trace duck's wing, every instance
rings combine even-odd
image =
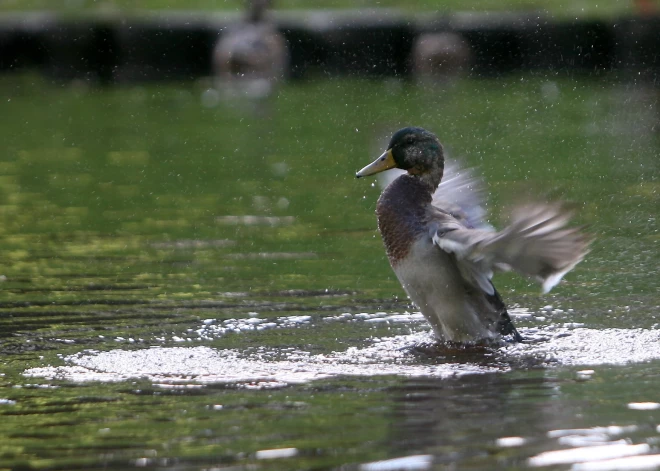
[[[484,208],[485,193],[483,180],[478,176],[473,168],[464,168],[454,160],[446,162],[442,181],[433,195],[432,205],[451,214],[470,228],[489,230],[494,229],[485,220],[487,214]],[[383,189],[406,171],[398,169],[391,169],[378,175],[380,185]]]
[[[496,234],[495,230],[487,229],[473,229],[463,217],[433,206],[429,209],[427,214],[429,229],[429,234],[434,244],[443,250],[456,256],[456,264],[463,279],[470,285],[482,291],[489,296],[497,296],[495,289],[491,281],[493,274],[493,267],[483,260],[464,256],[467,250],[462,244],[476,243],[480,240]],[[465,242],[447,236],[451,234],[458,234],[469,238]]]
[[[524,339],[517,331],[508,313],[505,305],[491,280],[493,273],[493,264],[484,258],[466,256],[472,248],[463,245],[478,244],[499,234],[491,229],[473,229],[466,226],[465,222],[451,214],[433,206],[428,211],[429,225],[432,239],[434,244],[444,251],[453,254],[457,267],[462,278],[466,283],[466,291],[472,295],[484,299],[494,311],[496,318],[490,318],[488,322],[497,322],[497,331],[502,335],[511,335],[516,342],[520,342]],[[456,234],[460,237],[452,238]],[[467,237],[467,241],[460,240]]]
[[[439,248],[456,256],[458,266],[466,281],[478,286],[490,295],[494,293],[490,279],[494,270],[512,270],[533,278],[542,283],[544,293],[548,292],[587,254],[591,238],[576,228],[565,227],[571,217],[571,212],[558,204],[529,204],[517,208],[513,211],[510,225],[500,232],[467,228],[458,221],[452,222],[442,215],[434,215],[435,224],[432,224],[432,240]]]
[[[464,168],[455,161],[451,161],[446,164],[442,181],[433,195],[433,205],[449,212],[463,222],[468,227],[476,229],[493,230],[492,226],[486,223],[485,196],[484,182],[476,173],[474,168]]]

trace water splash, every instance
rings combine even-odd
[[[261,347],[247,351],[232,349],[217,349],[204,346],[190,347],[157,347],[139,350],[85,351],[65,357],[63,366],[49,366],[27,369],[24,376],[65,379],[77,382],[92,381],[120,381],[137,378],[145,378],[156,383],[233,383],[247,387],[275,387],[344,375],[369,376],[379,375],[424,376],[441,378],[466,374],[504,372],[521,366],[594,365],[619,365],[660,359],[660,330],[627,329],[610,329],[600,330],[568,326],[549,326],[526,334],[527,342],[520,344],[507,344],[497,348],[459,349],[436,345],[430,333],[425,332],[373,339],[366,347],[353,347],[327,354],[315,354],[301,349],[282,349]],[[276,325],[282,328],[292,328],[312,321],[306,315],[277,318]],[[221,329],[253,330],[266,323],[245,319],[244,325],[222,324]],[[387,319],[401,322],[400,315],[375,316],[368,319]],[[590,379],[594,372],[587,374],[582,370],[585,380]]]

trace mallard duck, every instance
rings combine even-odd
[[[422,34],[415,39],[411,53],[412,71],[415,78],[424,82],[443,81],[467,74],[473,61],[473,53],[468,43],[460,34],[448,32],[442,33],[428,33]]]
[[[378,200],[376,210],[378,225],[390,263],[403,288],[431,325],[437,338],[444,342],[472,343],[496,341],[503,336],[517,342],[523,340],[513,324],[504,303],[491,280],[494,270],[512,270],[540,281],[546,293],[587,254],[590,239],[578,229],[566,227],[572,213],[559,204],[525,204],[514,210],[508,227],[498,232],[481,221],[483,215],[475,202],[475,193],[469,188],[475,181],[468,176],[451,178],[441,184],[445,167],[443,148],[435,134],[418,127],[408,127],[395,132],[384,154],[355,174],[359,178],[396,168],[406,171],[386,187]]]
[[[274,83],[285,79],[289,56],[287,44],[283,35],[279,33],[275,25],[266,19],[266,12],[272,1],[268,0],[246,0],[246,16],[244,21],[229,28],[214,47],[212,60],[215,75],[222,85],[241,85],[249,95],[260,96],[267,96],[272,90]]]

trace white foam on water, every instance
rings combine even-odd
[[[547,341],[537,341],[533,343],[514,344],[507,347],[507,354],[512,355],[531,354],[549,363],[555,362],[562,365],[587,366],[608,364],[613,365],[619,365],[643,362],[660,359],[660,330],[630,329],[609,329],[599,330],[586,328],[578,326],[550,326],[544,329],[539,329],[537,337],[547,337]]]
[[[33,368],[24,372],[25,376],[65,379],[77,382],[92,381],[119,381],[142,378],[156,382],[249,383],[261,386],[276,386],[294,383],[300,383],[342,375],[358,375],[363,376],[390,375],[448,377],[462,374],[500,371],[498,368],[464,364],[419,365],[406,349],[409,345],[431,340],[430,334],[422,333],[377,340],[367,348],[351,347],[342,352],[314,355],[306,351],[292,350],[269,351],[265,349],[249,354],[237,350],[202,347],[158,347],[130,351],[121,349],[104,352],[84,351],[64,358],[66,366]]]
[[[28,369],[23,374],[27,376],[83,382],[93,381],[110,382],[144,379],[161,388],[197,388],[210,383],[228,383],[249,389],[264,389],[346,375],[363,376],[385,375],[420,376],[443,378],[468,374],[505,372],[528,360],[551,367],[561,365],[591,367],[578,370],[578,378],[585,381],[599,374],[596,365],[621,365],[660,359],[660,330],[626,329],[599,330],[564,324],[528,329],[522,333],[528,342],[517,344],[507,344],[489,350],[486,356],[493,361],[484,365],[484,355],[477,351],[469,355],[458,355],[462,362],[452,362],[452,351],[441,347],[433,348],[434,340],[430,332],[425,331],[412,334],[373,339],[365,347],[353,347],[327,354],[317,354],[297,348],[218,349],[204,346],[154,347],[137,350],[83,351],[63,358],[64,365]],[[557,445],[571,448],[544,452],[529,458],[528,465],[535,467],[571,465],[573,470],[656,469],[660,464],[660,455],[651,455],[652,450],[649,444],[630,444],[624,435],[638,430],[636,425],[623,426],[612,425],[583,429],[564,429],[548,431],[548,438],[557,439]],[[294,328],[315,322],[311,316],[291,316],[264,320],[255,313],[246,319],[208,320],[201,321],[205,336],[217,338],[230,331],[246,335],[260,328]],[[386,471],[392,469],[424,470],[433,465],[432,455],[415,455],[359,465],[361,471]],[[419,316],[408,314],[365,313],[357,314],[344,313],[321,321],[338,322],[370,321],[405,322],[424,320]],[[273,459],[293,456],[293,449],[261,451],[257,459]],[[517,447],[527,444],[525,437],[502,437],[495,442],[498,447]],[[629,410],[657,410],[657,402],[628,403]],[[420,352],[427,356],[423,362],[420,358]]]
[[[221,320],[215,319],[204,319],[199,327],[189,330],[197,335],[197,340],[211,340],[229,334],[270,329],[284,329],[312,323],[314,319],[310,315],[290,316],[282,316],[275,318],[261,318],[257,312],[247,313],[251,318],[233,318]],[[409,324],[425,322],[424,316],[420,313],[393,313],[378,312],[374,313],[344,313],[337,315],[321,317],[322,322],[356,322],[396,324],[401,323]]]
[[[375,339],[366,348],[350,347],[343,351],[326,354],[312,354],[306,351],[287,349],[258,349],[254,352],[204,347],[155,347],[139,350],[84,351],[64,358],[65,365],[34,368],[25,371],[24,376],[68,379],[76,382],[91,381],[120,381],[137,378],[145,378],[155,382],[228,383],[250,383],[268,386],[305,382],[342,375],[372,376],[387,375],[446,377],[464,374],[502,372],[511,369],[508,362],[530,358],[548,365],[616,365],[660,359],[660,330],[610,329],[562,328],[548,328],[540,334],[543,340],[530,343],[504,345],[496,350],[496,358],[491,365],[443,362],[440,355],[438,363],[420,362],[418,356],[411,353],[412,346],[433,343],[430,333],[426,332]],[[292,327],[310,322],[306,315],[288,319],[283,323]],[[246,322],[245,325],[259,326],[259,323]]]

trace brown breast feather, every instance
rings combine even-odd
[[[376,211],[378,219],[378,224],[390,263],[393,267],[407,256],[414,241],[419,237],[427,234],[426,219],[427,209],[433,199],[428,187],[417,178],[407,175],[403,175],[392,182],[384,191],[378,201]]]

